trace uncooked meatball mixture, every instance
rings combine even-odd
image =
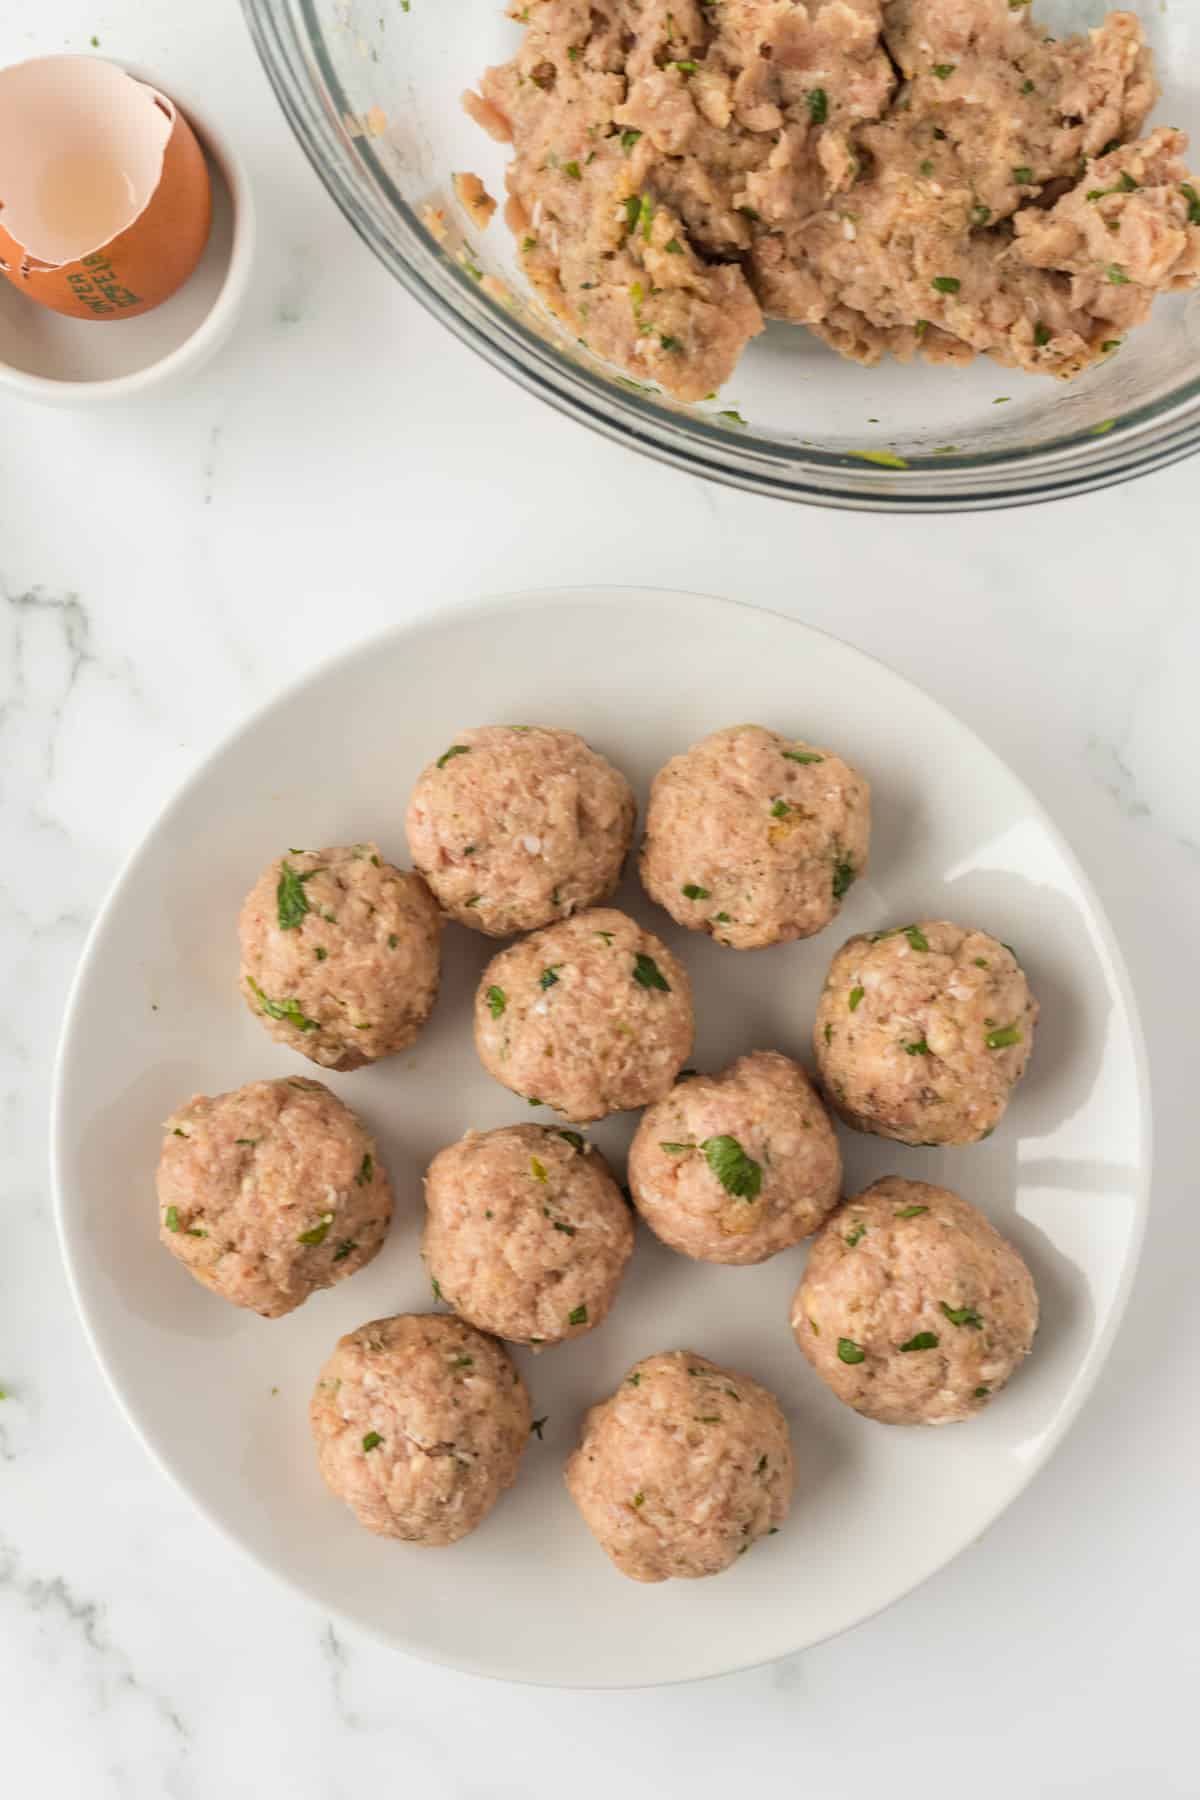
[[[626,777],[572,731],[525,726],[490,726],[462,731],[420,776],[408,805],[407,830],[411,854],[443,908],[461,924],[494,937],[535,929],[606,899],[617,886],[633,832],[637,805]]]
[[[382,1246],[392,1214],[392,1192],[374,1140],[365,1123],[322,1084],[302,1077],[256,1082],[213,1098],[195,1096],[168,1119],[157,1174],[160,1240],[200,1282],[234,1304],[274,1319],[294,1310],[314,1292],[334,1285],[371,1261]]]
[[[630,1186],[638,1211],[661,1240],[686,1255],[713,1263],[748,1264],[761,1262],[813,1233],[841,1198],[841,1158],[834,1130],[802,1067],[774,1051],[745,1055],[721,1075],[692,1077],[677,1084],[668,1097],[647,1110],[632,1143],[628,1166]]]
[[[469,1134],[434,1157],[425,1179],[426,1220],[421,1251],[436,1294],[472,1324],[505,1339],[539,1347],[583,1334],[602,1323],[611,1306],[635,1240],[630,1210],[602,1155],[574,1131],[529,1124]]]
[[[401,1050],[412,1042],[431,1013],[439,985],[441,916],[422,878],[385,862],[374,842],[319,850],[291,849],[265,869],[242,905],[239,923],[241,992],[271,1036],[325,1068],[348,1072]]]
[[[311,1401],[310,1416],[320,1471],[331,1491],[349,1506],[361,1524],[381,1535],[428,1546],[449,1546],[478,1527],[514,1480],[531,1431],[530,1401],[518,1371],[501,1345],[457,1318],[438,1315],[405,1315],[369,1322],[341,1339],[321,1372]]]
[[[810,1249],[804,1277],[792,1303],[791,1324],[801,1351],[838,1398],[875,1421],[895,1424],[941,1424],[964,1420],[980,1410],[1003,1387],[1032,1347],[1038,1321],[1038,1299],[1032,1278],[1021,1256],[971,1203],[947,1189],[893,1177],[879,1181],[845,1204],[829,1219]]]
[[[718,943],[741,949],[754,949],[813,935],[828,925],[867,862],[870,828],[869,783],[833,752],[752,724],[719,730],[670,760],[653,780],[639,867],[645,890],[682,925],[710,934]]]
[[[588,1527],[622,1574],[642,1582],[717,1575],[783,1522],[789,1509],[793,1485],[793,1461],[787,1423],[775,1397],[751,1378],[722,1368],[694,1352],[676,1351],[647,1357],[632,1367],[613,1396],[587,1412],[580,1443],[566,1465],[566,1484]]]
[[[483,974],[475,1001],[475,1038],[483,1066],[504,1085],[534,1104],[548,1104],[572,1122],[590,1122],[614,1112],[645,1106],[666,1095],[690,1052],[695,1031],[691,986],[685,969],[658,938],[616,909],[594,909],[537,932],[494,957]]]
[[[846,357],[871,366],[885,356],[960,364],[981,353],[1025,370],[1069,379],[1112,352],[1160,294],[1200,284],[1200,196],[1183,160],[1187,137],[1169,128],[1138,137],[1159,94],[1151,56],[1134,15],[1114,11],[1093,31],[1055,41],[1020,0],[555,0],[517,0],[509,12],[528,27],[518,55],[488,72],[465,106],[492,137],[514,144],[506,215],[530,281],[554,313],[597,354],[686,402],[710,397],[731,375],[743,348],[771,316],[807,326]]]
[[[1013,949],[986,933],[944,921],[927,921],[851,938],[835,956],[818,1005],[813,1042],[820,1077],[827,1099],[849,1126],[907,1144],[961,1145],[987,1138],[998,1124],[1031,1056],[1039,1010]]]

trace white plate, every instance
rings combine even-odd
[[[806,1647],[874,1613],[942,1566],[989,1525],[1047,1459],[1099,1373],[1131,1284],[1146,1210],[1150,1127],[1144,1054],[1129,984],[1109,926],[1070,852],[1028,792],[966,728],[899,677],[845,645],[775,615],[696,596],[625,590],[533,594],[429,618],[335,660],[256,716],[209,759],[159,821],[118,881],[94,929],[69,1006],[57,1078],[54,1148],[59,1227],[75,1295],[101,1365],[146,1447],[207,1515],[263,1563],[323,1606],[410,1653],[492,1676],[558,1685],[634,1686],[717,1674]],[[979,1202],[1029,1259],[1043,1300],[1043,1322],[1033,1358],[980,1419],[941,1431],[886,1428],[856,1417],[825,1392],[792,1343],[786,1316],[803,1249],[753,1269],[707,1267],[670,1254],[643,1231],[614,1315],[598,1332],[536,1358],[518,1351],[546,1435],[531,1442],[518,1484],[475,1536],[443,1552],[374,1539],[322,1487],[311,1450],[305,1409],[317,1370],[339,1335],[373,1317],[432,1305],[417,1253],[422,1171],[435,1150],[466,1131],[531,1115],[481,1071],[471,1044],[470,993],[493,944],[448,927],[444,989],[432,1025],[411,1052],[369,1071],[327,1078],[378,1130],[399,1201],[388,1244],[372,1266],[278,1323],[233,1310],[195,1284],[158,1246],[153,1180],[162,1120],[185,1096],[311,1068],[261,1033],[236,993],[235,913],[258,869],[287,843],[343,843],[371,837],[404,862],[403,809],[416,772],[468,723],[518,719],[572,726],[614,759],[641,790],[667,756],[710,730],[746,717],[839,748],[871,778],[876,818],[870,875],[855,886],[836,926],[817,941],[741,954],[677,929],[630,884],[619,898],[684,956],[697,988],[697,1065],[712,1069],[757,1046],[806,1056],[816,995],[832,952],[852,932],[923,915],[978,922],[1017,946],[1043,1007],[1036,1055],[1006,1119],[989,1144],[962,1151],[913,1150],[843,1133],[849,1191],[890,1170],[947,1183]],[[636,1357],[683,1345],[766,1381],[789,1411],[800,1477],[787,1526],[719,1579],[641,1587],[616,1574],[569,1503],[560,1475],[583,1408],[612,1389]],[[634,1123],[630,1116],[595,1128],[595,1141],[619,1158]]]

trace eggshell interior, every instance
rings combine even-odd
[[[143,213],[159,185],[166,147],[175,122],[175,109],[168,100],[102,59],[67,55],[37,59],[0,71],[0,223],[33,264],[54,268],[94,253],[130,227]],[[120,169],[128,195],[121,213],[99,236],[68,228],[46,216],[43,208],[48,172],[70,158],[96,158]]]

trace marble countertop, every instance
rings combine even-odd
[[[1199,612],[1195,604],[1196,462],[1118,491],[1047,508],[954,520],[883,520],[792,509],[708,486],[624,454],[542,407],[473,359],[400,292],[340,219],[290,138],[252,55],[234,0],[184,8],[49,0],[0,22],[0,62],[93,41],[201,94],[246,151],[261,205],[262,242],[251,302],[235,342],[197,383],[104,415],[60,415],[0,402],[0,969],[5,1239],[0,1275],[0,1757],[5,1792],[47,1800],[200,1800],[238,1794],[333,1800],[380,1781],[439,1799],[720,1793],[728,1782],[840,1800],[966,1790],[977,1800],[1019,1792],[1104,1800],[1152,1786],[1158,1800],[1195,1795],[1193,1736],[1200,1342],[1190,1285],[1200,1234],[1190,1110],[1200,992]],[[1065,829],[1110,911],[1132,971],[1149,1039],[1157,1110],[1157,1182],[1145,1263],[1102,1385],[1048,1470],[975,1548],[896,1609],[834,1643],[759,1671],[693,1687],[620,1695],[557,1694],[483,1683],[409,1662],[340,1628],[272,1582],[227,1544],[152,1467],[103,1386],[71,1309],[53,1232],[45,1163],[50,1069],[63,1001],[84,937],[113,874],[183,776],[243,714],[333,651],[434,602],[534,585],[632,581],[729,593],[791,612],[881,657],[959,712],[1027,780]]]

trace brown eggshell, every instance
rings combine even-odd
[[[101,249],[82,258],[55,267],[38,263],[0,224],[0,270],[23,294],[58,313],[83,320],[107,321],[131,318],[152,310],[176,292],[195,270],[207,243],[212,213],[211,185],[203,153],[189,124],[175,108],[174,123],[163,152],[162,173],[154,193],[133,223]]]

